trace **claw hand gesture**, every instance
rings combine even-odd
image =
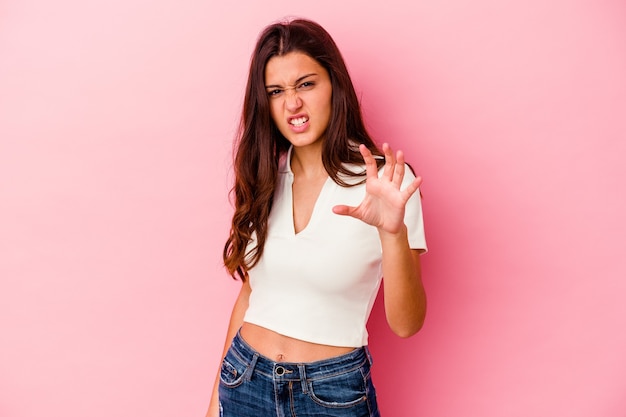
[[[377,228],[381,232],[395,234],[400,232],[404,225],[405,206],[408,200],[418,188],[422,181],[421,176],[417,178],[403,190],[400,189],[405,173],[405,163],[402,151],[397,151],[395,157],[389,145],[385,143],[383,147],[385,162],[382,174],[379,178],[376,161],[367,147],[361,143],[359,149],[364,160],[366,168],[366,193],[362,202],[357,207],[342,205],[333,206],[333,212],[340,215],[349,215]]]

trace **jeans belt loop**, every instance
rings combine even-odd
[[[366,354],[370,367],[373,365],[373,359],[370,352],[368,347],[366,346],[363,347],[363,348]]]
[[[302,389],[303,394],[307,394],[308,392],[307,381],[305,369],[305,365],[303,364],[299,364],[296,366],[298,366],[300,377]]]
[[[245,381],[250,381],[259,356],[259,354],[258,353],[254,353],[253,357],[244,374],[244,377]]]

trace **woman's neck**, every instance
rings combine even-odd
[[[291,166],[291,170],[295,176],[300,176],[311,179],[328,176],[322,160],[321,145],[314,144],[309,146],[303,147],[293,148],[292,151],[290,164]]]

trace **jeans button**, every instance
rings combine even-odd
[[[285,373],[285,369],[281,366],[277,366],[275,370],[276,375],[281,376]]]

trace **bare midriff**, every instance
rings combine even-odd
[[[312,343],[285,336],[263,327],[250,323],[244,322],[240,331],[241,337],[255,350],[262,355],[277,362],[312,362],[330,358],[342,355],[352,351],[354,347],[341,347]]]

